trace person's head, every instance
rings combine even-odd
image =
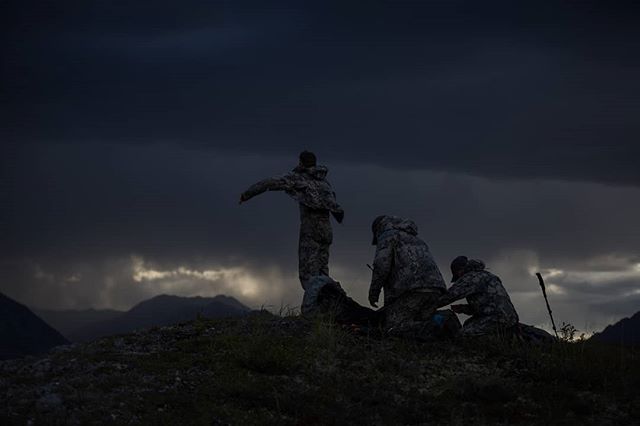
[[[371,229],[372,231],[373,236],[372,245],[377,245],[377,238],[378,228],[383,219],[387,216],[386,215],[382,215],[377,217],[376,217],[372,223]]]
[[[465,256],[457,256],[451,263],[450,268],[451,266],[452,277],[451,281],[453,282],[460,278],[463,275],[469,259]]]
[[[316,157],[314,153],[304,150],[306,151],[301,152],[299,156],[299,165],[303,167],[308,168],[315,167],[316,165]]]

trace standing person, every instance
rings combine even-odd
[[[342,222],[345,213],[336,201],[335,193],[326,178],[328,171],[326,167],[317,165],[315,153],[304,151],[299,156],[299,164],[289,173],[283,176],[265,179],[249,187],[240,197],[240,204],[266,191],[284,191],[299,203],[300,212],[299,261],[299,279],[305,291],[310,277],[320,275],[328,275],[329,249],[333,239],[330,214],[334,216],[338,223]]]
[[[384,290],[384,322],[387,329],[415,328],[417,322],[428,320],[435,310],[435,304],[446,290],[445,282],[427,244],[417,236],[418,228],[413,221],[393,216],[378,216],[372,224],[373,243],[376,247],[372,279],[369,292],[369,303],[376,308],[382,290]]]
[[[470,315],[462,327],[462,334],[470,336],[478,336],[513,331],[518,324],[519,318],[510,298],[499,277],[485,270],[485,265],[481,260],[469,259],[465,256],[459,256],[451,262],[452,279],[454,283],[442,297],[438,303],[438,307],[445,306],[461,299],[466,298],[468,304],[451,306],[454,312]]]

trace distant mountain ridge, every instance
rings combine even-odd
[[[219,318],[236,318],[246,314],[252,310],[232,297],[221,295],[213,297],[184,297],[169,295],[159,295],[139,303],[127,311],[97,311],[93,310],[79,311],[41,311],[44,319],[58,325],[68,339],[75,342],[86,341],[105,336],[130,332],[137,329],[168,325],[194,319],[198,316],[214,319]]]
[[[625,318],[612,325],[607,326],[602,332],[594,334],[591,339],[599,342],[628,345],[640,345],[640,311],[628,318]]]
[[[73,336],[85,329],[98,323],[111,320],[125,313],[125,311],[112,310],[108,309],[104,310],[89,309],[83,310],[53,310],[32,308],[32,310],[41,318],[57,330],[68,339],[72,341],[74,340]]]
[[[0,359],[9,359],[29,355],[36,355],[46,352],[53,347],[70,343],[66,338],[35,314],[27,307],[0,293]]]

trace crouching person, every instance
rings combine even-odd
[[[452,305],[453,312],[469,315],[462,328],[462,334],[466,336],[479,336],[495,334],[505,334],[510,335],[518,332],[518,316],[508,294],[499,277],[487,271],[483,262],[478,260],[470,259],[464,256],[458,256],[451,265],[453,284],[440,299],[437,304],[438,307],[446,306],[466,297],[467,305]]]
[[[446,286],[427,244],[418,237],[418,229],[413,221],[393,216],[379,216],[372,223],[373,243],[376,247],[372,279],[369,292],[369,303],[376,308],[380,295],[384,290],[384,308],[380,310],[382,323],[386,330],[395,334],[415,334],[433,322],[433,316],[439,300],[446,291]],[[452,317],[457,322],[455,316],[444,313],[435,319],[442,326]]]

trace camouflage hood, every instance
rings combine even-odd
[[[372,225],[376,250],[373,266],[373,274],[369,294],[370,300],[377,300],[383,288],[385,306],[397,300],[406,293],[411,291],[443,293],[447,288],[427,244],[417,236],[418,228],[413,221],[394,216],[379,216]]]
[[[307,168],[306,167],[298,166],[293,169],[292,172],[295,173],[307,175],[313,179],[320,180],[325,179],[328,173],[328,167],[320,165],[319,166],[315,166]]]
[[[329,170],[324,166],[317,166],[308,168],[297,166],[285,177],[291,184],[286,191],[287,194],[300,203],[314,210],[327,210],[333,213],[340,213],[343,211],[336,200],[335,194],[330,184],[326,179]]]
[[[385,233],[396,231],[404,232],[410,235],[416,236],[418,233],[418,227],[412,220],[400,218],[401,217],[385,215],[386,216],[379,216],[374,222],[372,227],[373,235],[372,245],[376,245],[378,240],[382,238]]]
[[[485,265],[483,261],[476,259],[470,259],[465,266],[464,271],[465,273],[470,272],[474,272],[481,271],[485,270]]]

